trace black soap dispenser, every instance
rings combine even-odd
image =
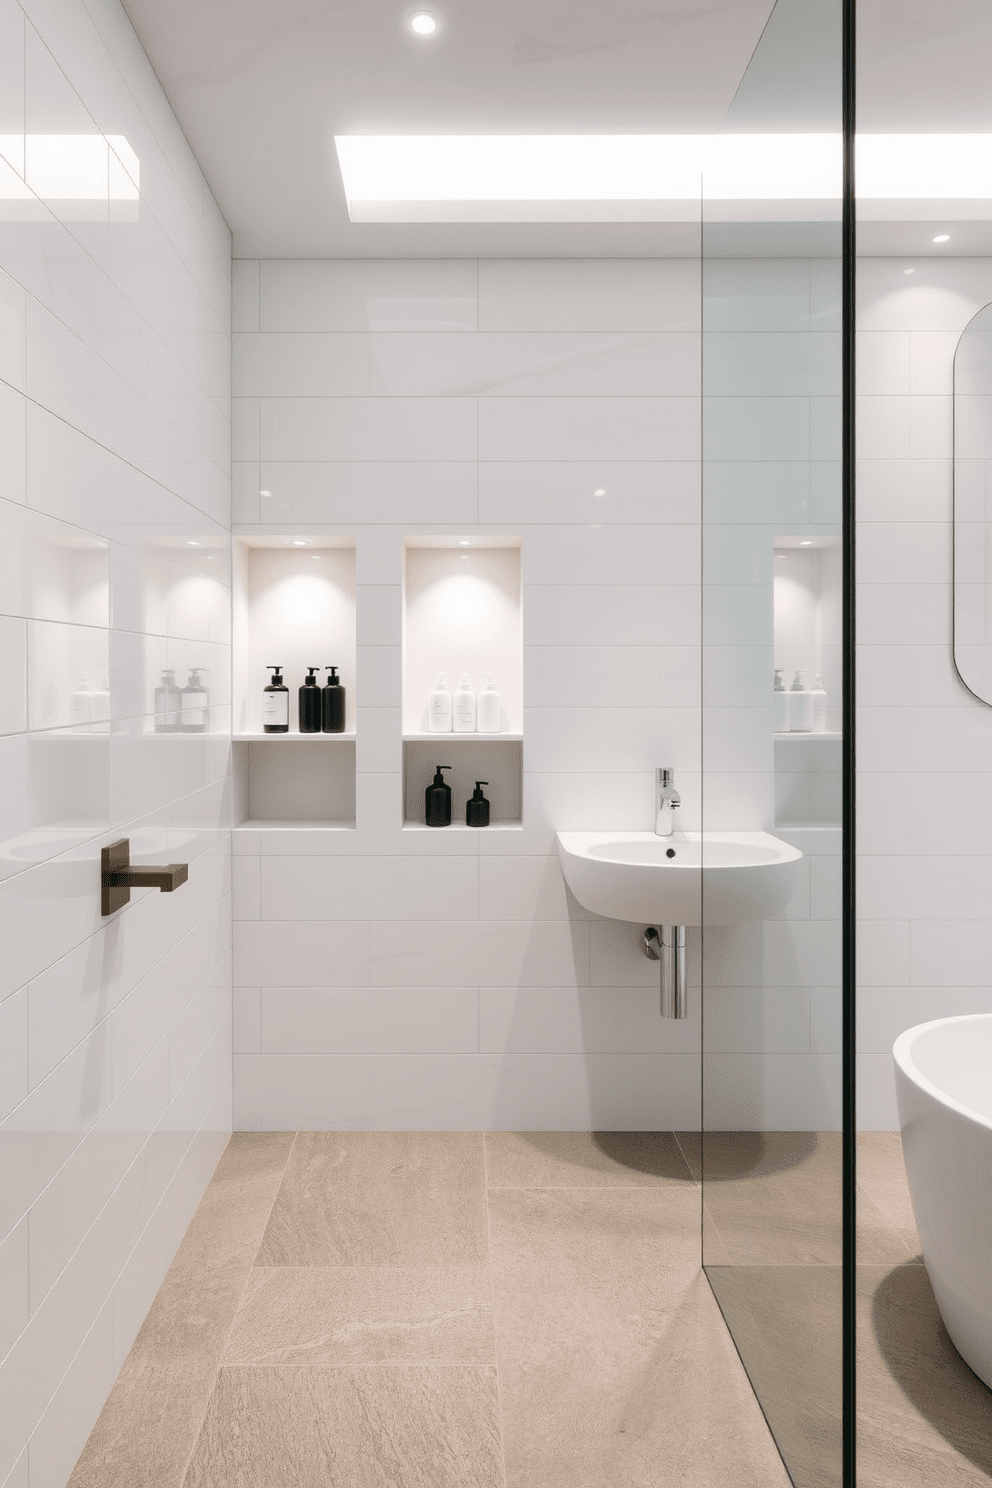
[[[264,733],[285,733],[289,731],[289,692],[283,681],[282,667],[265,664],[273,673],[272,681],[263,689],[262,711],[263,729]]]
[[[473,796],[466,804],[466,826],[476,828],[488,827],[490,823],[490,803],[483,793],[481,787],[489,783],[485,781],[476,781]]]
[[[322,731],[329,733],[341,733],[345,731],[346,700],[346,690],[339,680],[336,666],[324,665],[330,674],[326,684],[322,690]]]
[[[443,779],[442,770],[452,768],[449,766],[437,766],[433,782],[427,788],[425,794],[425,822],[428,827],[445,827],[451,824],[451,789]]]
[[[321,692],[316,679],[316,667],[312,666],[307,669],[305,683],[299,688],[299,732],[304,733],[321,732],[321,719],[322,715]]]

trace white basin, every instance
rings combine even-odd
[[[573,895],[584,908],[606,917],[645,924],[697,925],[734,924],[773,917],[781,910],[796,886],[802,852],[765,832],[676,833],[667,839],[648,832],[564,832],[556,834],[563,875]]]

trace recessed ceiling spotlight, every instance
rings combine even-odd
[[[809,546],[813,545],[812,540],[800,540],[799,546]]]
[[[264,498],[271,498],[271,491],[264,489],[260,489],[260,496]]]
[[[936,244],[944,243],[950,240],[950,234],[938,234],[932,238],[932,242]]]
[[[596,488],[593,493],[594,497],[600,498],[605,497],[607,491],[603,488]]]
[[[411,15],[408,23],[411,30],[416,36],[427,37],[436,33],[438,29],[438,19],[432,14],[425,11],[418,11]]]
[[[306,546],[305,540],[292,540],[290,545],[297,547],[301,547]]]
[[[915,273],[915,269],[911,268],[904,269],[904,275],[911,275]]]
[[[463,539],[457,540],[457,545],[465,547],[469,545],[469,540]]]
[[[193,547],[197,547],[201,546],[200,542],[195,540],[187,540],[187,545]]]

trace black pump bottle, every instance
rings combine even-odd
[[[451,824],[451,789],[443,779],[442,770],[452,768],[449,766],[437,766],[433,782],[427,788],[425,794],[425,822],[428,827],[445,827]]]
[[[263,689],[263,705],[262,709],[263,731],[267,733],[284,733],[289,731],[289,689],[284,685],[281,667],[266,664],[273,673],[272,681]]]
[[[329,733],[340,733],[345,731],[346,701],[346,689],[341,685],[337,675],[337,667],[326,665],[325,669],[329,671],[330,675],[322,692],[322,731]]]
[[[481,787],[489,783],[484,781],[476,781],[473,796],[466,804],[466,826],[476,828],[488,827],[490,823],[490,803],[483,794]]]
[[[309,667],[304,685],[299,688],[299,732],[305,733],[321,732],[321,692],[316,677],[317,667]]]

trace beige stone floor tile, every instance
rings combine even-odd
[[[255,1267],[249,1279],[224,1355],[224,1365],[252,1365],[453,1364],[494,1367],[495,1357],[489,1268]]]
[[[502,1488],[496,1379],[493,1369],[371,1366],[366,1368],[222,1368],[185,1481],[185,1488]]]
[[[842,1247],[842,1186],[840,1133],[744,1133],[706,1133],[703,1139],[703,1189],[706,1205],[732,1264],[748,1266],[787,1265],[839,1265]]]
[[[917,1259],[901,1233],[885,1222],[881,1212],[865,1189],[858,1183],[856,1201],[856,1230],[857,1264],[862,1265],[898,1265]]]
[[[695,1189],[681,1187],[491,1190],[490,1197],[495,1312],[508,1488],[653,1488],[669,1483],[711,1488],[787,1488],[788,1480],[699,1264],[699,1203]]]
[[[647,1186],[691,1182],[691,1174],[673,1133],[667,1132],[496,1132],[485,1134],[488,1187],[525,1188]]]
[[[237,1133],[229,1143],[69,1480],[72,1488],[178,1488],[212,1389],[223,1349],[292,1146],[292,1133]]]
[[[842,1280],[839,1266],[711,1267],[706,1270],[762,1407],[792,1473],[796,1488],[838,1488],[842,1480],[841,1445],[842,1399]]]
[[[700,1181],[701,1177],[702,1145],[702,1133],[697,1131],[691,1132],[675,1132],[675,1136],[683,1156],[695,1181]]]
[[[925,1268],[911,1264],[893,1268],[865,1267],[858,1270],[858,1488],[987,1488],[992,1475],[992,1392],[975,1376],[954,1349],[942,1325]]]
[[[299,1132],[255,1263],[259,1265],[466,1266],[485,1264],[487,1257],[482,1133],[471,1132],[362,1132]]]
[[[857,1169],[859,1185],[865,1189],[880,1212],[886,1224],[898,1231],[908,1231],[916,1235],[916,1226],[903,1158],[900,1132],[862,1132],[857,1136]],[[911,1246],[915,1253],[919,1250],[918,1238]]]

